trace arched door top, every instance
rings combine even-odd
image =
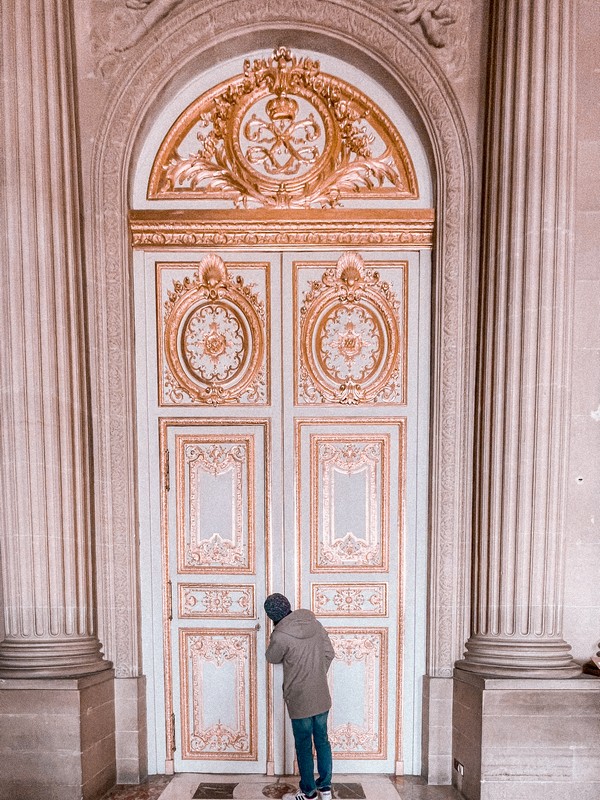
[[[279,46],[269,58],[245,59],[243,71],[205,92],[184,110],[170,128],[158,151],[151,171],[147,195],[150,200],[230,199],[236,207],[301,208],[338,206],[343,198],[359,196],[363,199],[418,199],[419,193],[413,162],[400,132],[380,107],[361,91],[340,78],[321,71],[319,62],[309,56],[300,57]]]

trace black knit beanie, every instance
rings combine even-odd
[[[264,609],[268,617],[276,624],[282,619],[291,613],[291,606],[289,600],[283,595],[279,593],[273,593],[267,597],[264,603]]]

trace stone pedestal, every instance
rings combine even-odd
[[[80,678],[18,679],[0,679],[0,800],[83,800],[94,800],[103,796],[115,783],[115,706],[113,674],[111,670]]]
[[[600,680],[585,676],[569,679],[517,679],[487,678],[457,669],[454,680],[453,725],[453,783],[467,800],[580,800],[600,797]]]
[[[146,680],[144,676],[135,678],[116,678],[115,683],[115,699],[116,753],[117,783],[122,784],[137,784],[146,778],[148,773],[148,737],[146,719]]]

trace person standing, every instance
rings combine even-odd
[[[275,624],[266,653],[266,660],[272,664],[283,663],[283,694],[291,721],[300,776],[300,784],[297,794],[285,794],[282,800],[331,800],[332,754],[327,732],[327,719],[332,703],[327,681],[327,673],[334,656],[333,646],[325,629],[310,610],[300,609],[292,612],[288,599],[283,594],[275,593],[268,596],[264,603],[264,611]],[[314,776],[313,741],[317,756],[318,780]]]

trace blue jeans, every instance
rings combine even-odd
[[[295,743],[295,747],[300,777],[300,788],[308,797],[316,796],[316,790],[327,790],[331,789],[332,771],[332,753],[327,732],[327,722],[329,711],[311,717],[291,720]],[[317,757],[317,764],[319,776],[316,782],[314,776],[313,739]]]

